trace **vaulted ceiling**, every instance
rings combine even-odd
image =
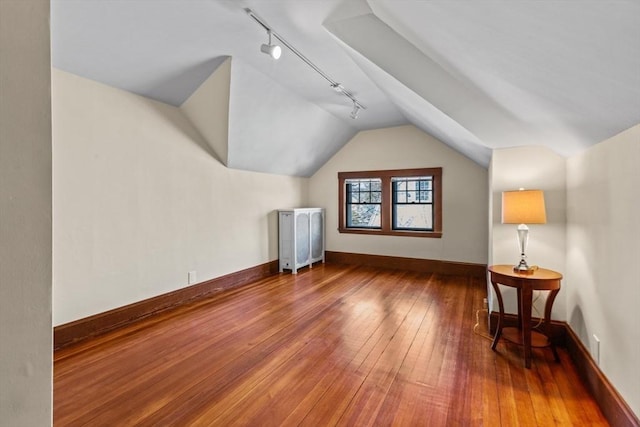
[[[634,0],[532,1],[444,0],[167,0],[151,2],[146,0],[52,0],[52,64],[56,68],[176,106],[182,106],[209,78],[228,64],[228,141],[221,159],[228,167],[281,174],[310,176],[359,131],[411,123],[482,165],[488,165],[492,149],[526,145],[544,145],[567,157],[640,122],[640,2]],[[344,95],[333,90],[327,81],[283,46],[283,56],[277,61],[260,52],[260,45],[267,42],[267,32],[247,15],[245,8],[251,8],[275,31],[366,106],[355,121],[350,115],[353,105]]]

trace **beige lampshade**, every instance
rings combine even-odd
[[[502,223],[507,224],[542,224],[546,223],[546,213],[545,208],[544,195],[542,190],[516,190],[514,191],[506,191],[502,193]]]

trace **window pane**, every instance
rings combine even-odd
[[[431,191],[420,191],[420,202],[423,203],[430,203],[432,202],[431,197]]]
[[[347,227],[372,228],[380,228],[381,224],[380,213],[381,209],[379,204],[360,204],[356,205],[350,205],[347,214]]]
[[[346,210],[346,226],[353,228],[381,228],[381,219],[380,215],[381,209],[380,205],[381,201],[381,179],[375,178],[365,178],[361,179],[352,179],[346,180],[347,199]]]
[[[392,178],[394,197],[394,203],[402,204],[405,203],[432,203],[432,183],[433,177],[427,177],[398,177]]]
[[[431,204],[409,204],[407,205],[396,205],[394,210],[395,214],[393,220],[393,229],[433,230],[433,212]]]

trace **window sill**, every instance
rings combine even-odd
[[[357,234],[380,235],[394,236],[415,237],[438,238],[442,238],[442,231],[401,231],[397,230],[389,231],[378,229],[369,229],[347,228],[343,228],[341,227],[337,229],[339,233],[350,234]]]

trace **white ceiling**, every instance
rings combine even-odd
[[[367,0],[131,0],[52,0],[52,63],[57,68],[179,107],[229,56],[238,61],[238,82],[257,72],[264,85],[274,84],[268,96],[256,95],[256,84],[232,85],[231,104],[238,98],[259,105],[261,114],[255,118],[239,117],[247,111],[230,111],[229,123],[242,122],[242,131],[230,129],[228,145],[236,160],[228,166],[268,172],[307,176],[314,172],[357,131],[412,123],[485,167],[494,148],[536,144],[547,146],[565,156],[571,155],[640,122],[640,2],[636,0],[601,1]],[[259,46],[267,40],[266,32],[243,11],[248,6],[333,79],[341,83],[367,107],[355,121],[348,117],[353,105],[286,48],[278,62],[259,52]],[[277,155],[295,147],[299,164],[301,154],[308,154],[303,166],[283,163]],[[291,129],[270,138],[270,129]],[[322,132],[329,122],[333,131]]]

